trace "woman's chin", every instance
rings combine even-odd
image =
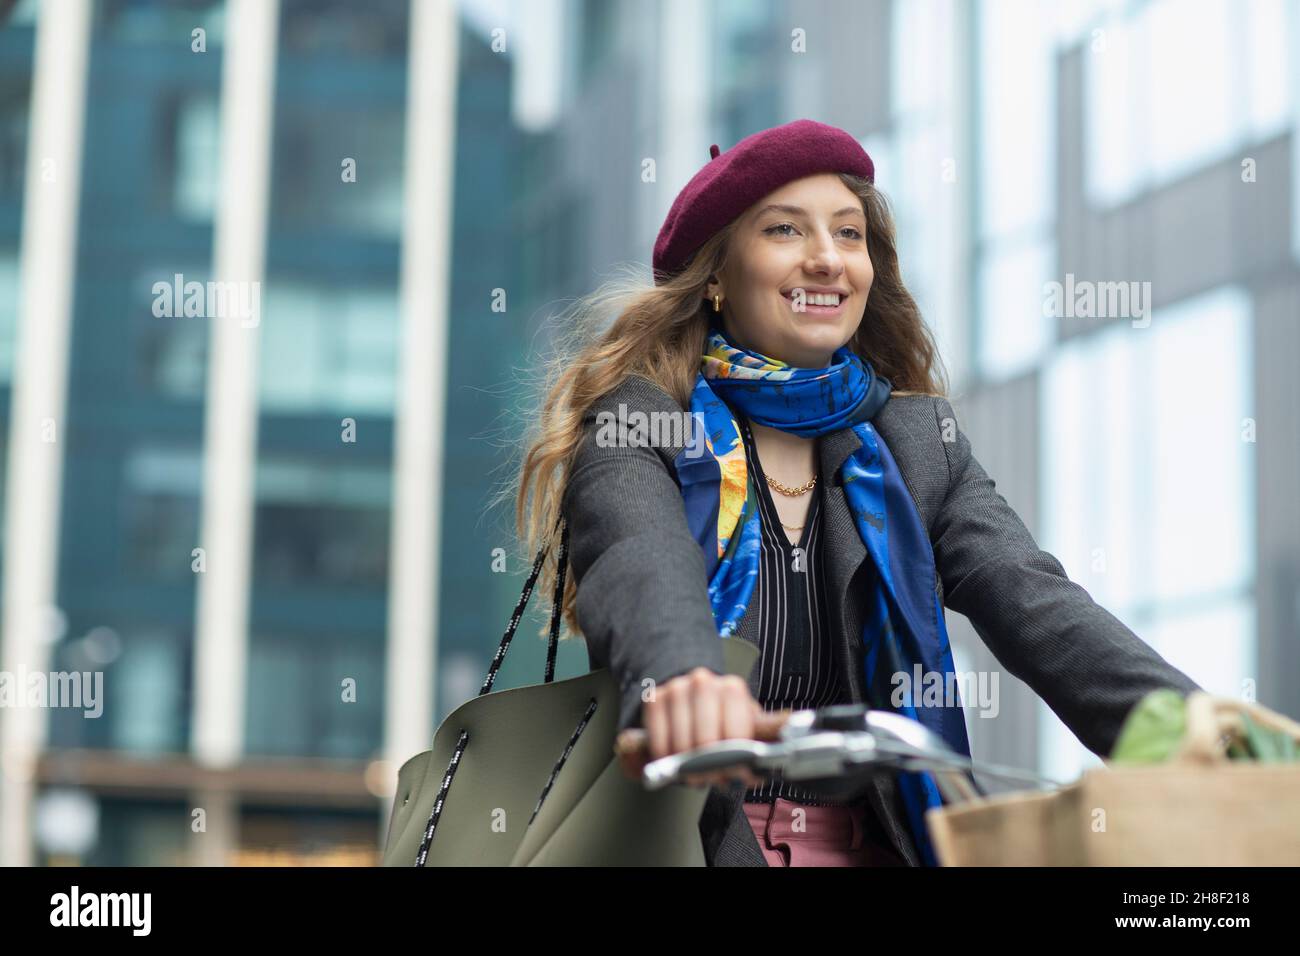
[[[800,328],[795,340],[790,343],[790,352],[806,357],[819,356],[824,357],[817,367],[826,365],[835,351],[843,345],[850,336],[847,330],[842,328],[843,322],[832,323],[811,323]]]

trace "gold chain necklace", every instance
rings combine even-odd
[[[804,495],[812,489],[815,485],[818,477],[815,474],[812,479],[803,485],[796,488],[791,488],[783,485],[769,476],[765,477],[768,485],[784,495],[791,497],[796,497]]]

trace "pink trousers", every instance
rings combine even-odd
[[[801,804],[779,797],[773,803],[745,802],[743,808],[769,866],[906,866],[905,861],[891,848],[872,841],[866,826],[868,807],[863,804],[848,806],[814,806]]]

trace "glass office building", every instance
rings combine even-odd
[[[410,4],[401,0],[364,5],[287,0],[278,11],[256,392],[256,448],[251,477],[244,693],[208,701],[211,708],[238,707],[238,758],[214,770],[196,752],[198,590],[205,563],[202,529],[204,469],[214,418],[210,411],[211,321],[198,315],[159,316],[157,283],[207,283],[212,276],[221,185],[223,58],[229,10],[224,2],[160,4],[99,0],[89,24],[68,370],[66,441],[57,548],[57,638],[49,650],[52,670],[104,672],[102,718],[51,708],[26,808],[8,801],[2,812],[30,818],[30,846],[6,848],[10,860],[120,864],[297,862],[372,863],[385,821],[384,709],[399,356],[403,348],[400,297]],[[426,587],[437,596],[438,664],[423,680],[437,719],[476,690],[516,595],[519,561],[494,574],[493,548],[511,546],[498,515],[485,513],[489,474],[512,450],[497,434],[515,399],[510,373],[524,355],[522,310],[493,314],[490,290],[528,291],[513,279],[516,252],[500,235],[518,195],[517,133],[509,123],[510,62],[489,50],[486,35],[459,26],[450,276],[449,354],[418,355],[407,368],[445,383],[441,559]],[[0,373],[6,387],[22,364],[15,341],[24,190],[39,3],[24,2],[0,32]],[[3,387],[4,423],[10,418],[10,388]],[[45,839],[51,827],[80,837]],[[537,649],[521,647],[518,658],[536,661]]]

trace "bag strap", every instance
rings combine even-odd
[[[538,578],[551,542],[548,541],[540,548],[529,576],[479,692],[480,696],[490,692]],[[561,614],[568,554],[568,526],[562,515],[555,526],[560,533],[560,541],[546,665],[543,683],[553,682],[559,635]]]
[[[561,532],[554,597],[550,625],[547,660],[544,682],[553,682],[568,554],[568,527],[561,514],[555,529]],[[469,733],[462,729],[435,798],[414,865],[424,867],[448,791],[468,743]],[[478,696],[489,692],[522,616],[538,577],[551,541],[541,547]],[[570,752],[596,709],[596,702],[593,698],[549,777],[530,818],[529,823],[535,818]]]

